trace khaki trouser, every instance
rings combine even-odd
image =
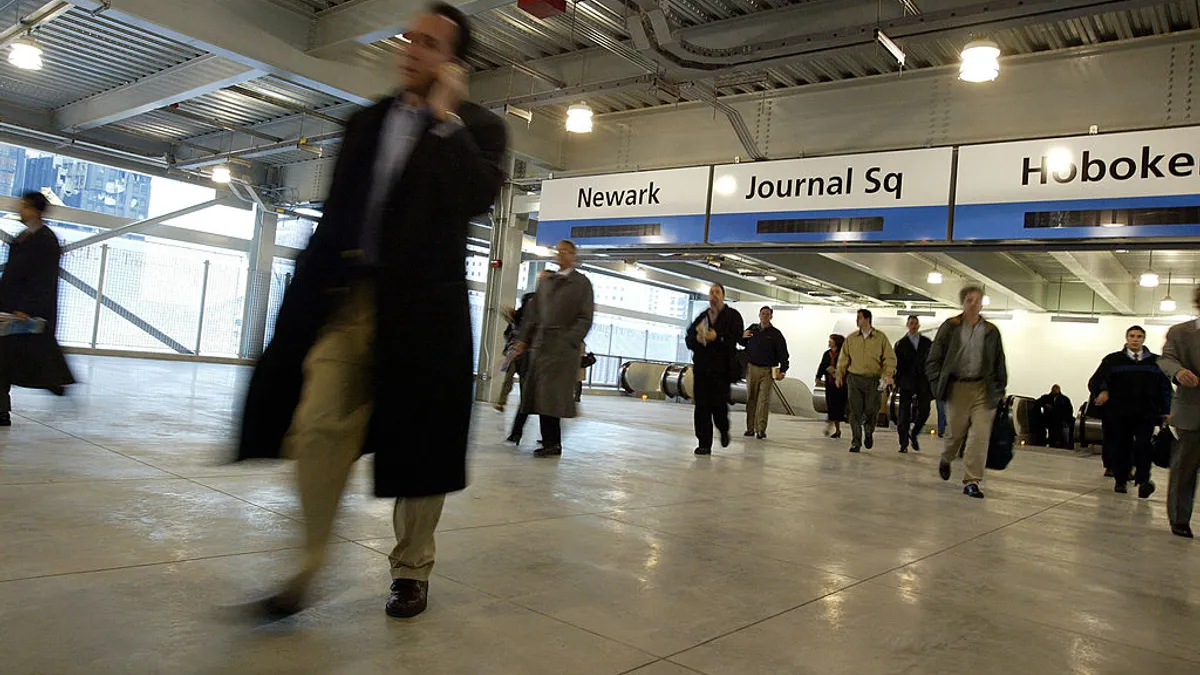
[[[773,387],[773,368],[749,364],[746,377],[748,393],[746,408],[746,429],[751,432],[765,433],[767,426]]]
[[[848,394],[848,402],[850,414],[849,421],[852,433],[852,447],[861,447],[864,433],[869,436],[873,434],[881,404],[881,394],[879,390],[880,376],[871,376],[848,373],[846,379]]]
[[[297,473],[304,520],[305,540],[301,571],[292,581],[292,591],[303,592],[323,564],[338,508],[349,472],[360,455],[373,405],[370,383],[371,348],[375,330],[374,297],[367,286],[357,286],[324,327],[304,363],[304,382],[300,402],[286,440],[288,455],[297,460]],[[434,533],[442,511],[445,495],[397,500],[392,514],[397,543],[390,555],[392,578],[428,580],[435,561]]]
[[[947,404],[947,432],[949,436],[943,446],[942,461],[950,464],[957,458],[958,450],[965,443],[964,458],[965,470],[963,478],[963,484],[979,483],[983,478],[992,429],[997,410],[987,403],[987,386],[984,381],[970,382],[956,381],[950,383],[951,390]]]

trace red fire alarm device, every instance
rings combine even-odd
[[[540,19],[544,19],[561,14],[565,13],[566,9],[566,0],[518,0],[518,7],[522,10]]]
[[[490,267],[493,269],[501,269],[503,264],[501,259],[494,259],[490,261]]]

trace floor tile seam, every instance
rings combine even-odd
[[[4,584],[38,580],[125,570],[147,568],[195,562],[200,562],[247,555],[256,555],[297,550],[302,550],[298,546],[285,546],[258,550],[234,552],[170,560],[149,562],[73,571],[28,576],[10,579],[0,579],[0,585]]]
[[[836,594],[844,592],[875,580],[904,568],[921,562],[932,557],[947,552],[964,544],[971,542],[1051,509],[1062,505],[1091,493],[1094,489],[1058,503],[1012,522],[985,532],[903,564],[894,567],[806,601],[790,609],[783,610],[772,615],[706,640],[685,650],[664,657],[670,659],[703,646],[746,630],[783,615],[797,610]]]
[[[119,451],[92,440],[68,431],[64,430],[42,421],[30,418],[24,417],[23,418],[68,436],[82,442],[124,458],[138,463],[155,470],[160,471],[169,475],[186,480],[186,478],[172,471],[153,465],[146,461]]]
[[[10,483],[0,483],[0,489],[8,487],[51,486],[60,485],[75,486],[96,483],[125,482],[148,481],[170,481],[187,480],[178,476],[169,474],[161,477],[120,477],[80,479],[18,482]]]
[[[665,658],[661,658],[651,663],[641,665],[629,670],[623,671],[616,675],[630,675],[637,672],[642,669],[662,663],[666,663],[681,669],[690,673],[695,673],[698,675],[707,675],[707,673],[670,661]]]

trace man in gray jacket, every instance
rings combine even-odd
[[[939,473],[943,480],[949,480],[951,473],[951,464],[957,456],[960,448],[964,449],[964,494],[976,498],[985,497],[978,485],[983,478],[991,432],[997,409],[1005,395],[1007,384],[1006,361],[999,329],[981,316],[983,291],[979,286],[966,286],[958,293],[964,312],[942,324],[931,347],[926,364],[926,370],[936,401],[947,401],[950,436],[944,443]]]
[[[1197,473],[1200,468],[1200,378],[1197,374],[1200,370],[1200,321],[1190,320],[1173,326],[1168,332],[1166,342],[1158,363],[1163,372],[1177,385],[1171,409],[1171,423],[1178,432],[1178,441],[1172,450],[1168,494],[1168,514],[1172,533],[1180,537],[1193,538],[1190,526],[1197,481]],[[1200,309],[1200,287],[1194,293],[1194,305]]]
[[[593,290],[590,281],[576,269],[577,249],[572,241],[564,240],[558,243],[556,261],[560,269],[539,282],[532,309],[523,320],[517,354],[531,348],[527,383],[522,381],[522,388],[530,387],[522,396],[520,413],[539,415],[543,446],[534,452],[535,457],[562,456],[561,419],[576,417],[574,392],[581,361],[581,347],[592,325],[594,308]]]

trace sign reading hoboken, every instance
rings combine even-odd
[[[711,243],[938,240],[946,238],[952,154],[949,148],[724,165],[714,168],[709,238]]]
[[[703,244],[710,167],[691,168],[547,180],[543,182],[538,228],[538,244],[550,246],[562,239],[571,239],[581,246],[602,246],[656,244]]]
[[[956,239],[1031,239],[1200,235],[1200,131],[1194,128],[1172,129],[964,147],[960,149],[954,232]]]

